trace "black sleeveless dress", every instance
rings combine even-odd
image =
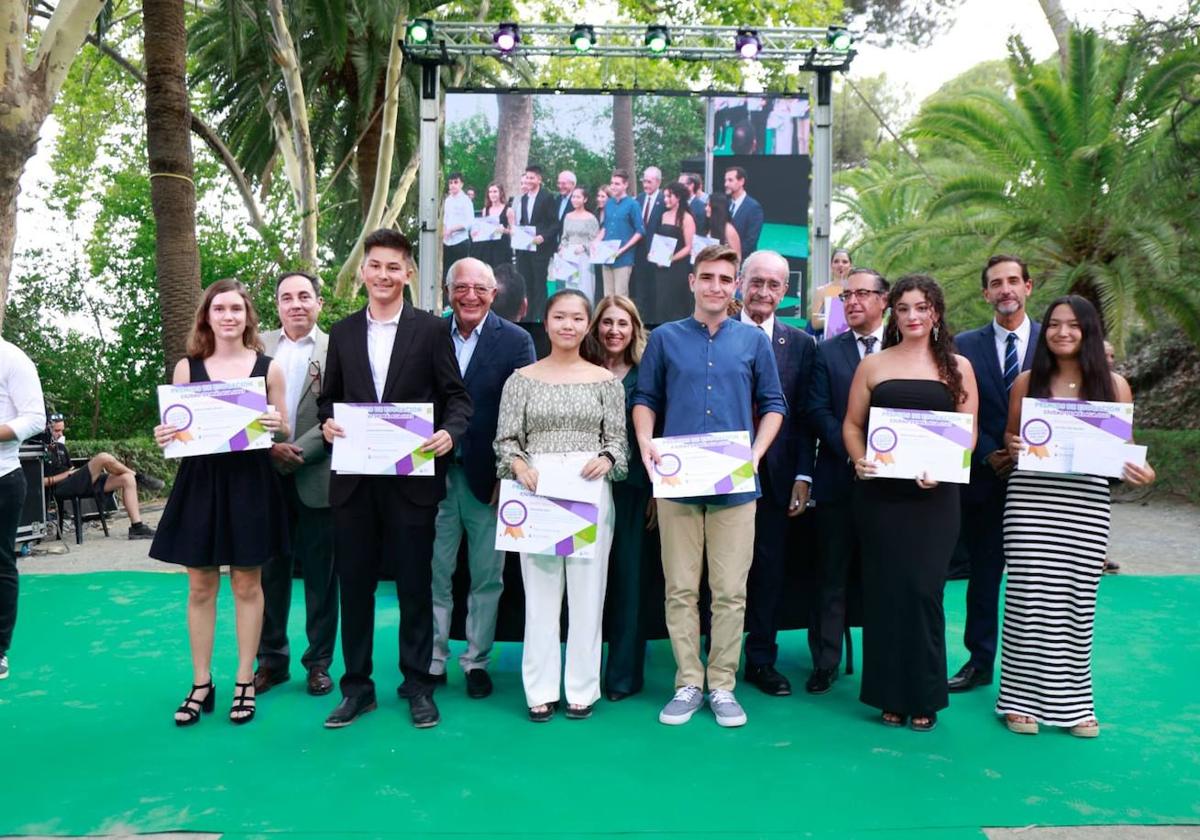
[[[186,457],[180,460],[179,469],[149,552],[153,558],[190,567],[230,566],[235,567],[256,567],[289,552],[288,525],[280,481],[270,461],[269,449]],[[202,359],[189,358],[191,382],[211,381]],[[266,376],[271,358],[260,353],[249,376]]]
[[[863,663],[860,701],[881,710],[908,716],[937,712],[948,705],[943,589],[959,532],[959,485],[944,482],[929,491],[919,488],[913,479],[876,479],[855,482],[855,512],[862,546],[863,612]],[[871,406],[950,411],[957,410],[950,390],[942,381],[895,379],[879,383],[872,392]]]
[[[655,299],[654,323],[664,323],[688,317],[694,311],[695,302],[688,285],[690,265],[687,259],[674,262],[668,267],[655,266]],[[683,231],[681,225],[661,223],[657,230],[656,234],[677,239],[676,252],[683,243]]]

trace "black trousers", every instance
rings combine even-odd
[[[436,506],[415,506],[402,496],[387,477],[365,477],[345,503],[334,507],[334,556],[340,590],[342,647],[345,669],[340,685],[343,696],[356,696],[373,692],[372,663],[376,590],[381,571],[388,570],[394,574],[400,613],[399,638],[399,666],[405,680],[400,693],[407,697],[432,694],[434,683],[429,671],[432,655],[433,625],[432,598],[432,555]]]
[[[442,281],[444,282],[448,272],[453,263],[470,255],[470,251],[471,243],[469,239],[455,245],[447,245],[443,244],[442,249],[443,262],[442,263]]]
[[[543,321],[545,304],[547,300],[547,278],[551,254],[538,251],[517,251],[516,256],[517,269],[526,282],[526,296],[528,303],[527,321]]]
[[[284,476],[281,482],[289,518],[291,555],[274,557],[262,568],[262,586],[264,594],[264,619],[258,654],[258,665],[286,673],[290,666],[290,647],[287,634],[288,620],[292,598],[292,583],[295,564],[299,564],[302,572],[305,592],[307,648],[300,661],[306,670],[318,666],[328,669],[331,664],[338,626],[338,588],[333,561],[333,516],[330,508],[310,508],[300,499],[293,476]]]
[[[0,656],[6,655],[10,647],[17,617],[18,591],[18,573],[16,559],[15,539],[26,495],[26,479],[23,469],[18,468],[0,478]]]
[[[645,561],[645,511],[651,495],[651,487],[628,486],[625,481],[613,484],[614,532],[609,562],[604,621],[608,652],[604,675],[605,690],[632,694],[643,689],[646,634],[643,607],[643,573]]]
[[[847,583],[852,565],[861,562],[860,544],[850,501],[842,503],[821,502],[814,509],[818,537],[817,592],[812,601],[813,611],[808,624],[808,640],[813,667],[828,670],[836,670],[841,660],[843,639],[846,622],[846,603]]]
[[[963,505],[961,535],[969,554],[970,574],[967,591],[967,608],[964,637],[964,642],[970,654],[970,664],[986,673],[993,670],[998,640],[999,593],[1005,564],[1003,540],[1004,493],[996,493],[981,504]]]
[[[745,663],[747,667],[758,667],[776,664],[778,650],[776,635],[778,624],[778,607],[784,584],[786,566],[785,557],[789,521],[785,509],[764,498],[759,498],[756,509],[753,559],[747,581]]]

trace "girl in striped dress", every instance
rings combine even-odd
[[[1015,471],[1009,481],[1004,518],[1005,553],[1008,570],[1001,652],[1001,683],[996,709],[1012,732],[1036,735],[1039,724],[1066,728],[1078,737],[1095,737],[1100,732],[1094,709],[1091,662],[1096,593],[1104,567],[1109,534],[1111,507],[1109,480],[1101,476]],[[1019,375],[1011,390],[1006,440],[1015,460],[1024,448],[1018,432],[1023,397],[1133,402],[1128,382],[1111,371],[1105,356],[1102,323],[1092,303],[1074,294],[1054,300],[1046,312],[1030,370]],[[1152,467],[1126,463],[1122,479],[1130,485],[1145,486],[1156,480]]]

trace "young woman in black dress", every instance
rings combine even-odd
[[[235,604],[238,656],[234,701],[228,718],[238,724],[249,722],[255,715],[253,670],[262,624],[261,565],[288,550],[287,521],[278,477],[272,467],[267,449],[187,457],[182,460],[150,551],[150,557],[188,567],[189,587],[187,614],[193,669],[193,687],[173,718],[179,727],[198,723],[202,712],[213,711],[215,690],[210,671],[221,566],[229,566]],[[275,436],[287,437],[289,424],[281,409],[285,404],[285,377],[278,365],[262,353],[257,317],[245,288],[237,280],[223,279],[206,289],[188,340],[188,356],[177,363],[173,376],[174,385],[262,376],[266,378],[268,410],[259,418],[262,425]],[[160,424],[153,431],[159,447],[168,445],[178,430],[174,425]]]
[[[656,266],[655,273],[656,305],[654,313],[658,322],[673,321],[688,317],[692,313],[695,304],[688,282],[691,266],[692,241],[695,233],[695,222],[688,208],[688,195],[686,187],[676,181],[663,187],[665,208],[657,234],[676,239],[676,248],[668,267]]]

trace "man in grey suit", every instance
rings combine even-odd
[[[328,337],[315,323],[322,307],[319,278],[302,272],[286,272],[276,280],[276,303],[282,328],[262,335],[265,350],[284,370],[287,383],[287,413],[293,432],[290,441],[273,444],[271,454],[276,470],[280,473],[290,518],[292,555],[275,559],[263,568],[264,619],[255,678],[257,695],[289,679],[290,652],[287,631],[294,562],[301,566],[305,587],[307,648],[301,660],[307,671],[307,693],[325,696],[334,688],[329,672],[338,625],[338,587],[333,565],[332,518],[329,503],[330,462],[318,421],[317,404],[325,371]]]

